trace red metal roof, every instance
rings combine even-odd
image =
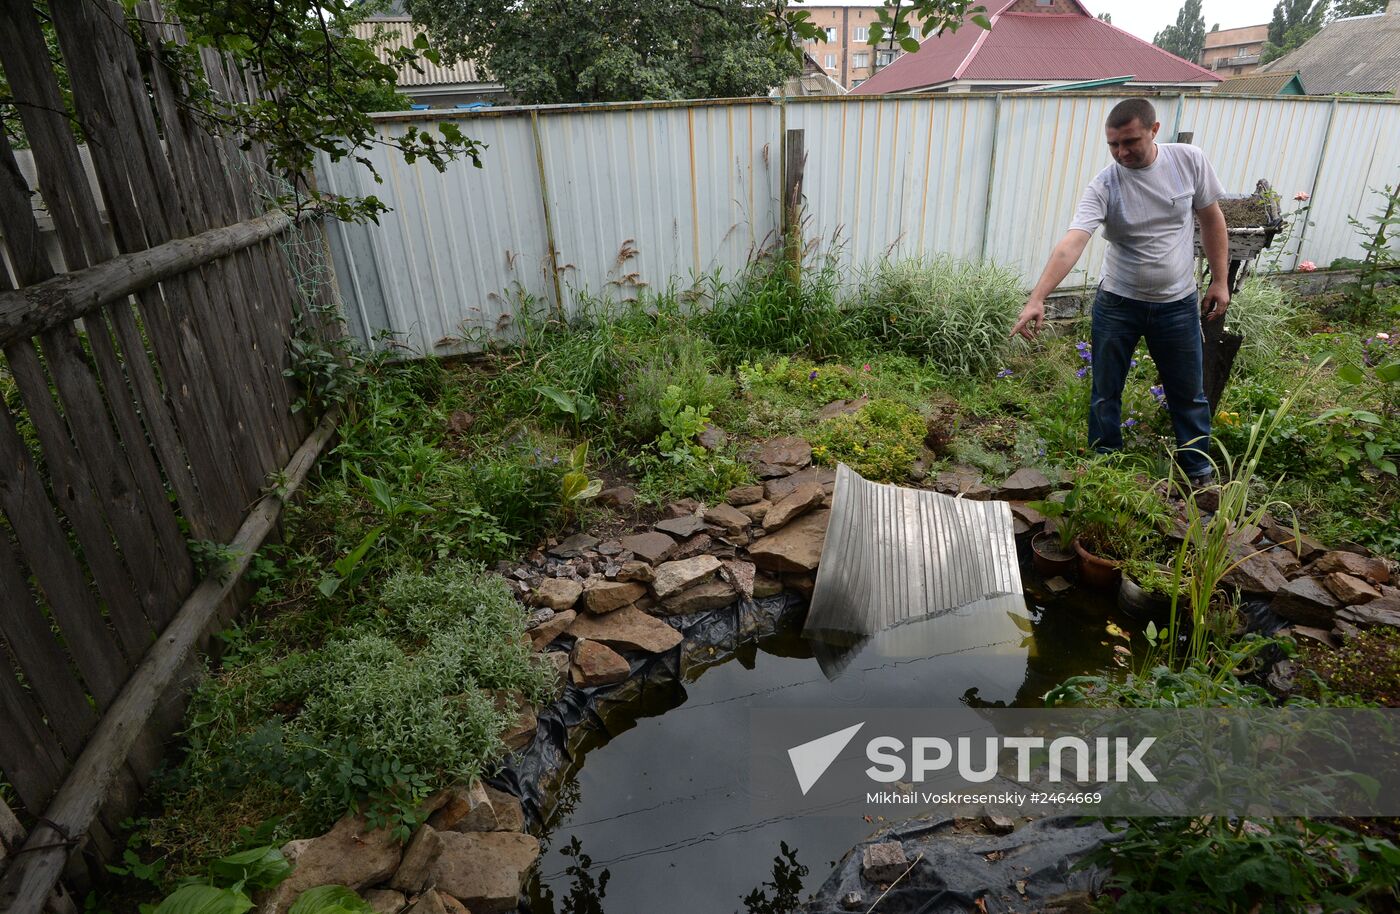
[[[1092,16],[1051,13],[1003,12],[1015,0],[995,0],[987,5],[993,28],[987,32],[969,21],[956,31],[925,41],[918,52],[902,57],[853,90],[851,94],[878,94],[904,91],[959,80],[1032,81],[1080,81],[1133,74],[1135,83],[1218,83],[1221,77]]]

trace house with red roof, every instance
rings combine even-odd
[[[1105,81],[1139,90],[1207,91],[1221,81],[1221,77],[1093,16],[1078,0],[983,0],[992,29],[986,31],[967,19],[959,29],[926,39],[918,51],[899,58],[852,90],[853,95],[922,92],[1010,91]]]

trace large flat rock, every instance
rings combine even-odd
[[[1270,606],[1277,615],[1291,622],[1328,629],[1341,603],[1314,578],[1305,576],[1290,581],[1276,592]]]
[[[683,640],[681,633],[666,623],[650,616],[633,606],[628,606],[602,616],[583,615],[575,620],[569,631],[575,637],[604,644],[614,649],[627,649],[658,653],[670,650]]]
[[[710,555],[699,555],[691,558],[663,563],[656,568],[652,588],[657,598],[663,600],[671,595],[713,578],[721,566],[720,560]]]
[[[831,513],[829,509],[818,509],[800,517],[779,530],[750,545],[748,549],[749,557],[758,568],[768,571],[783,572],[809,572],[815,570],[819,564],[827,527]]]
[[[345,816],[320,837],[293,842],[283,849],[285,856],[295,865],[291,875],[267,894],[259,908],[259,914],[284,914],[301,894],[311,888],[323,885],[345,885],[356,891],[383,882],[397,871],[402,857],[402,845],[387,829],[369,829],[363,816]]]
[[[626,660],[606,645],[588,640],[578,640],[571,654],[571,677],[574,685],[585,688],[613,684],[627,679],[630,674],[630,666]]]
[[[656,531],[647,532],[621,538],[620,543],[624,548],[646,562],[653,564],[663,561],[669,557],[676,547],[676,540],[664,533]]]
[[[604,578],[590,578],[583,586],[583,604],[590,613],[599,614],[609,613],[632,603],[647,593],[647,587],[642,583],[609,581]]]
[[[682,615],[722,608],[733,602],[739,596],[734,586],[727,581],[712,579],[671,595],[662,601],[660,607],[655,611],[670,615]]]
[[[763,528],[770,532],[777,530],[808,511],[820,505],[824,495],[821,485],[815,482],[807,482],[798,486],[780,500],[774,503],[766,513],[762,523]]]
[[[539,857],[540,851],[538,840],[532,836],[515,832],[446,832],[441,834],[442,847],[432,870],[431,879],[436,888],[462,901],[473,914],[507,914],[516,910],[518,896],[527,873]]]

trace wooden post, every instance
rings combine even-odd
[[[802,225],[802,188],[805,163],[805,131],[801,129],[788,129],[786,133],[786,141],[784,153],[782,225],[784,241],[784,258],[788,280],[793,287],[800,287],[803,250]]]

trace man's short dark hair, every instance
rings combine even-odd
[[[1150,129],[1157,120],[1155,110],[1152,104],[1146,98],[1131,98],[1118,103],[1109,113],[1106,123],[1107,128],[1118,129],[1128,127],[1135,119],[1145,128]]]

